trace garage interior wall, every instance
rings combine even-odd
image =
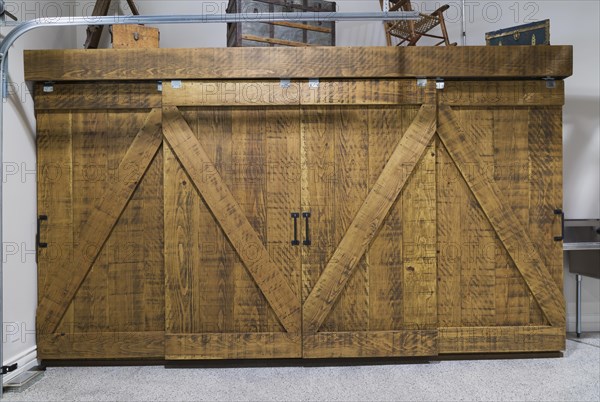
[[[580,1],[466,1],[466,45],[485,45],[485,32],[538,20],[551,19],[551,44],[574,46],[574,74],[566,82],[566,105],[564,109],[564,207],[567,219],[600,218],[600,87],[598,71],[600,60],[597,39],[600,35],[597,22],[600,17],[600,5],[596,0]],[[4,318],[4,365],[18,361],[21,370],[35,363],[35,310],[37,299],[35,254],[36,212],[35,141],[35,121],[33,113],[33,101],[23,78],[22,49],[81,48],[85,40],[85,28],[57,28],[33,31],[18,41],[11,51],[9,75],[10,96],[5,105],[4,134],[4,244],[3,300]],[[161,25],[161,47],[224,47],[226,43],[226,24]],[[6,8],[22,20],[43,17],[78,15],[90,15],[95,1],[32,1],[7,2]],[[204,1],[171,1],[137,0],[141,14],[182,14],[225,13],[226,2]],[[376,22],[339,22],[336,33],[338,46],[384,46],[385,38],[381,24]],[[587,331],[600,331],[600,280],[585,277],[583,285],[583,328]],[[450,2],[446,15],[451,40],[462,44],[461,1]],[[568,330],[574,332],[575,316],[575,281],[565,262],[565,289]],[[344,12],[379,11],[378,0],[337,0],[338,10]],[[445,2],[425,0],[413,2],[415,9],[430,13]],[[115,2],[110,13],[130,14],[126,1]],[[109,35],[105,32],[100,46],[109,47]],[[6,34],[8,28],[2,28],[2,35]],[[11,374],[3,378],[10,381]]]

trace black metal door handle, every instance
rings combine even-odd
[[[36,239],[37,247],[40,248],[47,248],[49,244],[42,242],[41,241],[40,229],[41,227],[41,221],[48,221],[48,216],[44,215],[39,215],[37,221],[37,228]]]
[[[300,216],[300,214],[295,212],[290,214],[293,219],[294,231],[294,237],[292,241],[291,242],[292,246],[296,246],[300,245],[300,241],[298,240],[297,229],[297,220]]]
[[[564,239],[565,218],[565,215],[563,210],[559,208],[554,210],[554,214],[556,215],[560,215],[561,217],[561,235],[559,236],[554,236],[554,241],[563,241]]]
[[[302,215],[304,219],[305,217],[305,240],[303,241],[303,245],[307,246],[311,245],[310,235],[309,228],[309,218],[311,217],[311,213],[309,212],[303,212]]]

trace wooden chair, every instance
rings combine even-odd
[[[386,34],[387,43],[388,47],[393,45],[393,37],[398,38],[399,42],[396,45],[414,46],[423,36],[442,40],[434,45],[437,46],[444,44],[445,46],[455,46],[456,42],[450,43],[443,13],[449,8],[449,5],[444,5],[430,14],[419,13],[420,20],[405,20],[384,22],[384,26]],[[413,11],[410,0],[390,0],[390,11]],[[441,30],[441,35],[436,35],[429,32],[439,25]],[[379,1],[383,9],[383,0]]]

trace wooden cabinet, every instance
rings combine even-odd
[[[311,85],[281,59],[281,49],[260,49],[262,59],[271,57],[272,70],[289,73],[290,83],[232,67],[204,80],[199,72],[182,72],[179,80],[163,80],[161,92],[152,79],[170,74],[157,55],[135,56],[159,62],[144,82],[129,82],[137,73],[120,70],[124,81],[115,81],[107,70],[105,82],[89,69],[73,83],[63,78],[77,69],[78,51],[61,51],[61,65],[52,62],[44,72],[33,62],[49,52],[26,53],[26,75],[34,81],[56,80],[50,93],[38,85],[35,93],[38,133],[38,210],[49,219],[42,222],[40,236],[49,246],[39,250],[38,348],[41,359],[120,358],[208,359],[433,356],[440,354],[555,351],[564,350],[565,334],[561,244],[552,238],[560,232],[560,219],[553,211],[561,206],[561,111],[564,100],[563,82],[535,79],[551,70],[558,79],[570,75],[570,47],[547,47],[554,52],[518,77],[505,72],[518,60],[527,61],[548,49],[516,48],[505,68],[498,48],[443,49],[452,59],[484,54],[496,60],[495,72],[482,66],[483,81],[471,70],[460,80],[445,80],[443,89],[433,80],[411,79],[404,63],[390,64],[390,72],[345,71],[337,48],[329,49],[319,86]],[[405,49],[359,49],[353,58],[361,59],[360,52],[405,55]],[[118,67],[121,55],[134,56],[136,51],[107,52]],[[227,57],[243,49],[219,49],[212,57]],[[326,77],[339,66],[342,77]],[[161,49],[175,58],[183,51]],[[299,50],[285,49],[291,59]],[[451,67],[444,73],[456,78]]]

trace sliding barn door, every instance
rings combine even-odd
[[[122,358],[163,358],[164,314],[162,164],[161,97],[154,84],[79,84],[57,83],[50,89],[36,88],[39,229],[38,238],[38,285],[37,336],[38,354],[41,359]]]
[[[418,87],[416,80],[321,81],[318,89],[309,90],[301,108],[302,152],[302,211],[311,214],[303,219],[303,234],[310,243],[302,246],[303,357],[311,358],[437,355],[436,246],[436,144],[434,139],[436,119],[435,96],[431,81],[426,87]]]
[[[553,239],[560,234],[560,217],[553,212],[562,206],[561,156],[562,126],[561,111],[564,98],[563,83],[557,81],[554,87],[541,81],[468,82],[449,82],[440,94],[438,130],[440,142],[438,151],[437,178],[438,294],[438,307],[440,331],[440,353],[560,351],[564,349],[565,335],[565,311],[562,293],[562,244]]]
[[[300,272],[300,249],[291,244],[294,235],[292,213],[297,212],[300,205],[300,168],[299,109],[295,107],[256,105],[249,98],[261,84],[189,82],[166,83],[163,96],[164,145],[164,183],[166,303],[166,359],[221,359],[301,357]]]

